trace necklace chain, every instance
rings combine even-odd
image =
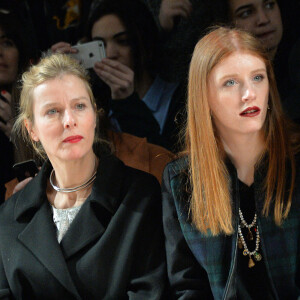
[[[241,224],[238,225],[239,245],[241,243],[244,249],[243,251],[243,255],[245,256],[249,255],[249,261],[248,265],[251,269],[255,264],[251,256],[253,256],[256,261],[261,261],[262,257],[260,253],[258,253],[260,241],[260,237],[259,233],[258,226],[256,226],[257,214],[255,213],[253,220],[250,224],[247,224],[243,216],[241,209],[239,209],[239,215],[241,223]],[[255,248],[253,251],[249,251],[249,250],[242,232],[241,228],[243,228],[246,227],[251,235],[252,237],[251,228],[255,227],[256,238],[255,243]]]

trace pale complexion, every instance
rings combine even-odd
[[[269,51],[272,59],[275,56],[278,46],[282,38],[283,29],[281,17],[280,10],[278,6],[277,1],[271,0],[228,0],[229,6],[229,10],[230,17],[232,21],[237,27],[245,30],[250,32],[258,38],[266,47]]]
[[[55,183],[60,187],[67,188],[77,186],[83,183],[91,177],[95,170],[95,166],[96,158],[92,148],[96,123],[96,115],[95,108],[92,104],[84,82],[74,75],[66,74],[56,78],[46,81],[35,88],[33,92],[33,106],[34,124],[27,120],[25,124],[32,139],[37,142],[40,141],[55,171]],[[55,192],[49,184],[48,186],[47,193],[49,201],[57,208],[64,208],[81,205],[91,191],[88,189],[68,194]]]
[[[262,129],[265,121],[268,107],[269,89],[269,85],[265,63],[261,58],[250,53],[244,52],[235,52],[225,58],[213,68],[208,78],[208,97],[213,121],[216,127],[226,152],[231,159],[237,169],[238,177],[244,182],[250,186],[254,180],[254,166],[262,152],[264,148],[264,142]]]

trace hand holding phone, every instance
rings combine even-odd
[[[74,58],[80,61],[82,64],[86,69],[93,68],[95,64],[95,63],[100,61],[104,58],[106,57],[105,51],[105,47],[103,42],[99,40],[95,41],[77,45],[72,47],[74,49],[78,49],[77,53],[71,53],[70,55]]]
[[[33,160],[27,160],[13,165],[13,168],[15,175],[19,181],[20,182],[29,177],[34,177],[39,171],[35,161]]]

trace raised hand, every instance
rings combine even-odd
[[[105,58],[101,62],[97,62],[94,67],[96,74],[109,86],[111,90],[111,95],[112,99],[116,100],[120,99],[124,99],[131,95],[134,91],[134,72],[130,68],[119,62],[111,59]]]
[[[78,51],[77,49],[73,48],[72,48],[71,44],[61,41],[63,42],[59,42],[51,46],[51,52],[54,53],[62,53],[66,54],[73,53],[77,53]]]

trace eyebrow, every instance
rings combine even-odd
[[[47,103],[42,106],[44,108],[50,107],[54,105],[60,104],[60,102],[52,101],[50,99],[50,102],[45,102]],[[85,100],[89,101],[90,99],[84,96],[79,96],[81,97],[76,97],[71,99],[70,101],[73,102],[80,100]]]
[[[113,38],[117,38],[124,35],[128,34],[128,32],[126,31],[121,31],[123,32],[119,32],[114,35],[113,34]],[[92,39],[95,40],[102,40],[102,41],[105,39],[99,36],[96,36]]]
[[[247,5],[243,5],[237,8],[234,12],[234,14],[238,14],[240,11],[254,7],[253,6],[253,4],[245,4]]]

